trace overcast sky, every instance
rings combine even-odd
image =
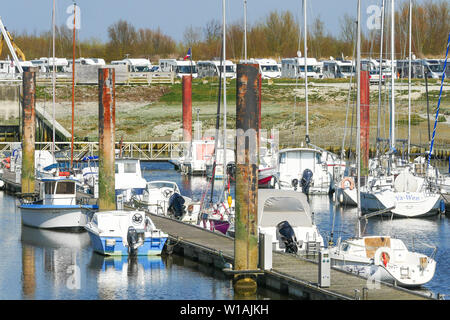
[[[177,41],[182,41],[184,32],[187,26],[204,27],[209,20],[216,19],[222,20],[222,0],[78,0],[77,4],[81,10],[81,27],[79,35],[82,40],[95,38],[105,42],[108,38],[107,31],[108,26],[121,19],[131,22],[136,28],[146,28],[155,29],[160,27],[163,32]],[[11,31],[26,31],[30,33],[51,30],[51,17],[53,0],[2,0],[2,7],[0,14],[5,26]],[[311,22],[318,14],[325,23],[326,30],[334,35],[339,34],[339,18],[346,13],[356,17],[356,10],[357,0],[308,0],[308,22]],[[247,19],[249,25],[262,20],[273,10],[290,10],[299,20],[303,26],[302,0],[247,0]],[[234,22],[243,21],[243,0],[226,0],[226,16],[227,22]],[[71,0],[56,0],[57,9],[56,20],[57,25],[65,24],[70,15],[65,10],[74,2]],[[366,9],[371,5],[380,5],[382,0],[362,0],[362,22],[367,19]],[[366,24],[362,23],[363,29]],[[396,5],[401,1],[397,0]]]

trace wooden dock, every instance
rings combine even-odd
[[[318,263],[314,261],[289,254],[273,252],[273,262],[271,270],[265,270],[263,275],[258,276],[258,284],[279,292],[286,293],[296,298],[306,299],[375,300],[424,300],[430,298],[412,291],[384,283],[378,283],[368,287],[367,279],[335,268],[331,269],[331,286],[327,288],[318,287]],[[230,237],[204,229],[200,227],[186,224],[163,216],[148,214],[158,228],[169,234],[170,240],[169,249],[203,263],[211,265],[221,269],[225,268],[226,263],[233,263],[234,255],[234,239]]]

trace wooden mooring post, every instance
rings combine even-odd
[[[115,68],[99,68],[98,74],[99,96],[99,203],[99,211],[116,210],[115,191]]]
[[[258,140],[259,114],[258,108],[259,102],[259,70],[257,64],[237,64],[236,131],[236,206],[234,252],[234,284],[235,292],[239,295],[252,295],[256,293],[257,283],[251,271],[256,271],[258,264],[258,219],[257,215],[258,187],[258,167],[259,159]]]
[[[22,140],[22,156],[21,179],[21,190],[22,194],[31,194],[35,192],[35,151],[36,117],[35,105],[36,101],[36,78],[37,68],[32,67],[27,71],[23,71],[23,89],[22,112],[22,125],[23,129]]]

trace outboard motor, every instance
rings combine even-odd
[[[288,221],[283,221],[277,224],[277,231],[280,235],[282,241],[284,242],[285,246],[285,252],[288,253],[297,253],[298,249],[297,244],[297,240],[293,229],[289,223]]]
[[[185,205],[184,207],[185,199],[178,193],[174,193],[169,199],[169,203],[168,212],[172,214],[173,214],[176,219],[179,219],[184,215],[185,211]]]
[[[127,234],[127,238],[128,248],[129,254],[136,254],[137,252],[138,247],[139,247],[144,243],[145,233],[144,235],[144,230],[139,229],[139,230],[135,229],[132,225],[128,229]]]
[[[312,181],[313,173],[310,169],[305,169],[303,172],[301,182],[302,192],[306,194],[310,193],[309,192],[309,189]]]
[[[229,176],[234,178],[235,177],[236,167],[234,162],[230,162],[227,164],[226,171],[228,175]]]
[[[297,190],[298,184],[298,179],[293,179],[291,182],[291,184],[295,191]]]

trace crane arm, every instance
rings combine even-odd
[[[27,61],[26,60],[25,54],[22,51],[15,43],[9,31],[6,31],[7,34],[12,46],[13,46],[14,50],[16,53],[19,59],[23,61]],[[0,43],[0,57],[1,55],[4,41],[4,37],[2,33]]]

